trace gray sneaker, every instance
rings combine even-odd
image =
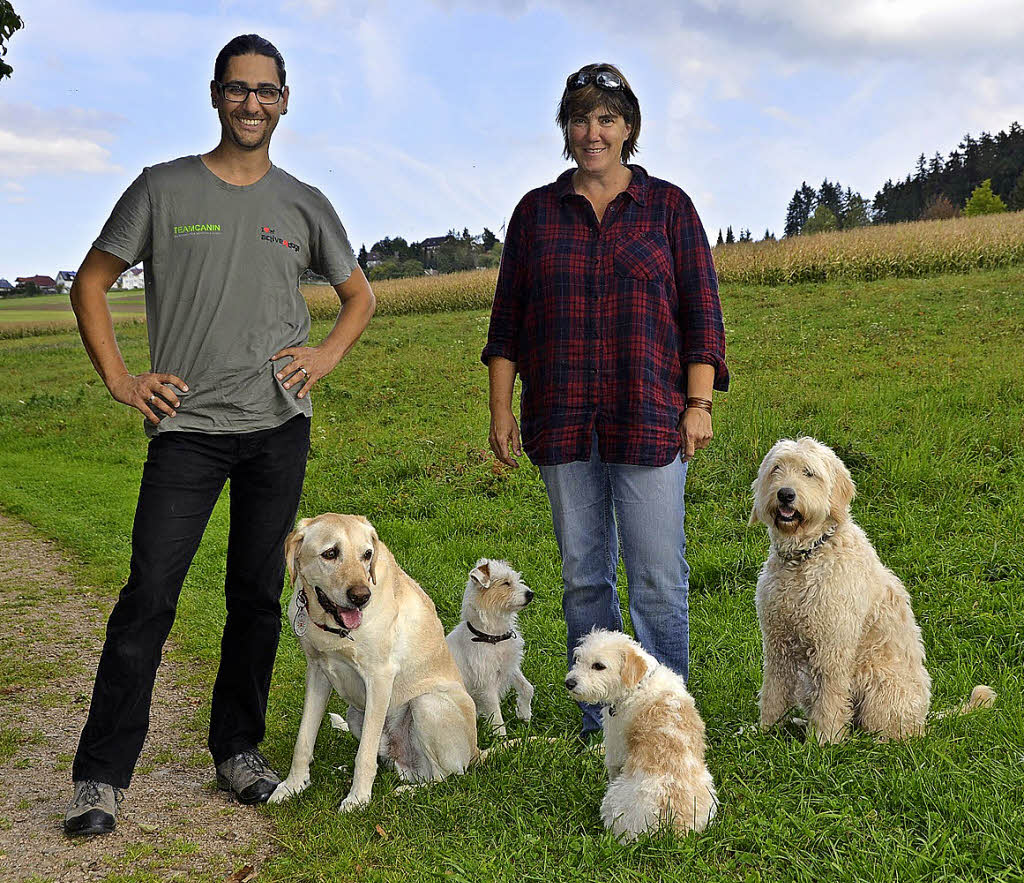
[[[238,754],[216,766],[217,784],[220,789],[233,792],[239,801],[244,804],[255,804],[267,801],[281,780],[258,750],[253,749]]]
[[[106,783],[90,780],[74,781],[74,796],[65,814],[64,831],[68,836],[92,835],[110,833],[115,829],[117,810],[123,798],[123,791]]]

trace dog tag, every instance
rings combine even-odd
[[[306,632],[308,624],[308,616],[306,608],[302,607],[298,609],[293,622],[293,630],[297,637],[302,637]]]

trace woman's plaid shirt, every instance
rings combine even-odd
[[[593,433],[597,433],[600,455],[605,462],[660,466],[671,462],[680,448],[678,425],[685,403],[686,365],[703,362],[715,367],[715,390],[728,389],[723,321],[713,260],[705,232],[689,197],[679,187],[649,176],[643,168],[631,164],[632,182],[607,208],[600,225],[587,198],[573,191],[570,169],[551,184],[528,193],[517,206],[508,225],[483,361],[498,355],[516,363],[522,383],[521,433],[525,450],[535,464],[550,465],[589,459]]]

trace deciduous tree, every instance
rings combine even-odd
[[[13,34],[24,27],[24,21],[18,16],[9,0],[0,0],[0,80],[11,76],[13,68],[2,60],[6,56],[8,48],[7,44]]]

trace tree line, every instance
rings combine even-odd
[[[496,268],[500,262],[502,244],[491,230],[485,227],[480,235],[473,237],[465,227],[460,236],[453,228],[444,237],[431,237],[418,242],[409,243],[402,237],[387,237],[374,243],[369,252],[363,244],[357,256],[359,264],[370,280],[421,276],[428,272],[447,273],[480,268]]]
[[[795,192],[787,207],[784,234],[790,236],[869,225],[937,219],[999,211],[1024,209],[1024,129],[1016,122],[994,136],[984,131],[976,138],[968,134],[945,159],[938,151],[929,161],[922,152],[916,164],[915,171],[896,183],[889,179],[870,202],[858,193],[826,178],[817,190],[804,183]]]

